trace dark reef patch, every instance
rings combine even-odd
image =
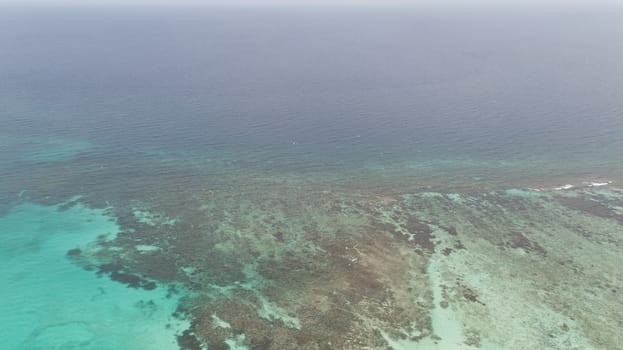
[[[471,302],[477,303],[483,306],[487,305],[479,299],[479,297],[478,293],[471,288],[460,283],[457,283],[457,288],[465,299]]]
[[[75,206],[81,202],[81,198],[70,201],[69,201],[58,206],[58,211],[66,211],[70,209]]]
[[[273,234],[273,235],[277,241],[282,242],[284,242],[284,233],[282,231],[278,231],[274,233]]]
[[[558,198],[558,202],[565,207],[592,215],[600,217],[614,220],[623,225],[623,216],[608,206],[604,201],[588,196],[579,196],[577,197],[562,197]]]
[[[434,236],[432,235],[432,231],[428,224],[420,222],[415,218],[409,216],[406,227],[409,233],[413,234],[413,240],[417,245],[421,249],[427,253],[434,253],[435,249],[435,245],[433,241]]]
[[[456,236],[459,234],[454,226],[445,226],[441,225],[443,226],[439,226],[449,234],[452,236]]]
[[[459,240],[457,240],[454,245],[454,249],[457,250],[466,249],[466,248],[463,243]]]
[[[123,271],[124,267],[122,265],[114,263],[109,263],[107,264],[100,265],[96,275],[108,275],[111,280],[119,282],[125,284],[129,287],[134,288],[140,288],[146,290],[154,290],[157,286],[155,282],[142,278],[136,274],[128,273]]]
[[[522,233],[518,232],[514,232],[510,238],[508,242],[505,243],[505,246],[517,249],[517,248],[522,249],[526,252],[540,254],[538,255],[546,256],[547,254],[546,250],[539,244],[535,241],[531,240]]]
[[[74,248],[69,250],[68,250],[66,254],[69,257],[74,257],[80,255],[82,252],[82,250],[78,248]]]
[[[182,334],[177,336],[177,343],[180,349],[181,350],[202,350],[203,348],[200,342],[191,330],[187,329],[188,330],[184,330]],[[218,349],[218,347],[211,346],[210,349]],[[229,349],[228,345],[227,347],[223,349]]]
[[[484,306],[485,304],[479,300],[477,294],[475,294],[473,290],[469,289],[465,289],[463,293],[463,296],[469,301],[478,303]]]

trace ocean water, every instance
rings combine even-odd
[[[613,6],[439,8],[255,7],[155,8],[127,7],[4,7],[0,8],[0,250],[2,286],[0,290],[0,337],[6,349],[617,349],[623,341],[623,269],[623,78],[622,7]]]
[[[98,239],[113,239],[118,230],[117,224],[100,210],[87,208],[77,204],[70,208],[60,210],[59,206],[44,206],[32,204],[21,204],[12,208],[0,221],[3,242],[2,251],[2,278],[5,283],[2,289],[1,320],[3,327],[3,347],[7,349],[111,349],[118,348],[155,349],[179,349],[175,340],[176,332],[182,332],[188,325],[173,318],[172,313],[176,310],[178,296],[167,296],[167,289],[162,287],[146,296],[137,290],[101,277],[70,262],[67,253],[73,249],[89,251]]]

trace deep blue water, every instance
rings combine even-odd
[[[93,143],[97,157],[129,157],[129,153],[159,150],[192,152],[220,157],[226,152],[233,158],[275,169],[301,171],[334,167],[356,169],[372,165],[397,170],[417,168],[417,161],[470,162],[472,167],[506,168],[510,162],[525,176],[545,164],[553,175],[615,177],[620,173],[623,156],[623,72],[620,12],[586,9],[495,11],[356,10],[314,9],[203,9],[199,10],[61,9],[9,9],[0,13],[0,96],[2,104],[2,134],[68,139]]]

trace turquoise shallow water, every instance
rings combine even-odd
[[[0,233],[3,243],[0,249],[0,260],[3,266],[0,277],[4,281],[0,293],[0,319],[3,349],[91,349],[95,350],[118,349],[178,349],[174,334],[185,327],[184,323],[171,317],[177,305],[177,296],[167,297],[166,288],[160,287],[150,291],[133,289],[105,278],[99,278],[91,271],[87,271],[68,260],[67,250],[78,248],[88,250],[99,235],[105,235],[107,239],[113,238],[119,229],[115,221],[102,210],[89,209],[79,204],[63,211],[57,206],[45,206],[25,203],[15,206],[0,219]]]

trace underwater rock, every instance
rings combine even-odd
[[[181,350],[202,350],[203,348],[201,344],[192,331],[188,329],[182,332],[182,334],[177,336],[177,343]],[[211,349],[213,348],[211,345]]]
[[[69,250],[68,250],[66,254],[67,256],[71,257],[80,255],[82,252],[82,250],[78,248],[74,248]]]
[[[122,271],[123,270],[123,266],[119,264],[111,263],[100,265],[96,275],[103,275],[105,274],[109,276],[111,280],[119,282],[125,284],[129,287],[138,289],[139,288],[146,290],[152,290],[157,287],[156,283],[140,277],[140,276]]]

